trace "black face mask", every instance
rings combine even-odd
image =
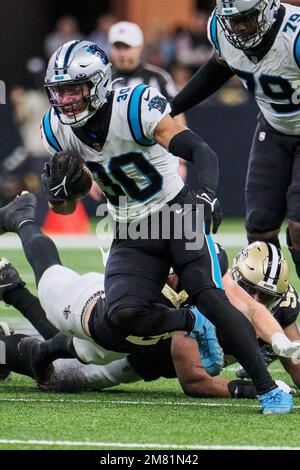
[[[255,296],[255,300],[264,305],[267,309],[271,310],[276,307],[281,300],[282,296],[279,294],[275,294],[275,295],[264,292],[259,289],[255,286],[249,284],[242,279],[241,278],[238,282],[239,286],[245,290],[253,299]]]

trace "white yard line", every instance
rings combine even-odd
[[[51,236],[58,248],[72,249],[77,248],[83,249],[98,248],[100,244],[100,240],[94,235],[70,235],[66,236]],[[21,243],[18,237],[14,235],[5,235],[1,237],[0,242],[1,249],[22,249]],[[101,242],[101,246],[109,246],[110,242],[108,239],[105,243]]]
[[[109,248],[111,242],[111,238],[101,239],[95,235],[77,235],[73,235],[55,236],[51,236],[58,248],[71,249],[76,248],[85,249],[100,248],[98,247]],[[214,241],[221,243],[226,248],[236,247],[237,248],[242,247],[247,245],[247,240],[245,232],[229,232],[225,233],[219,233],[213,236]],[[0,241],[0,245],[1,249],[21,249],[21,244],[19,239],[16,235],[10,234],[1,236]],[[284,235],[282,234],[279,238],[282,245],[285,246],[286,242]]]
[[[51,236],[58,248],[72,249],[77,248],[84,249],[99,248],[99,246],[106,248],[110,247],[111,239],[100,239],[95,235],[68,235],[66,236]],[[214,240],[220,243],[226,247],[241,247],[247,244],[247,241],[245,233],[227,233],[214,235]],[[15,235],[8,234],[1,237],[0,242],[1,249],[21,249],[21,244],[19,238]]]
[[[124,405],[132,405],[155,406],[188,406],[211,407],[220,407],[243,408],[259,408],[259,404],[232,403],[212,402],[207,402],[199,400],[200,401],[181,401],[177,402],[171,401],[160,402],[156,401],[132,400],[120,400],[86,399],[69,399],[59,398],[61,399],[53,398],[55,399],[49,398],[21,398],[1,397],[0,402],[15,402],[38,403],[62,403],[66,404],[70,403],[99,404]],[[295,409],[300,408],[300,404],[299,406],[294,406]]]
[[[138,443],[106,442],[80,441],[65,441],[43,440],[38,440],[32,439],[28,440],[14,439],[0,439],[0,444],[20,445],[37,446],[35,445],[47,446],[86,447],[97,447],[120,448],[124,449],[128,448],[145,449],[155,449],[178,450],[182,449],[199,450],[300,450],[300,447],[280,446],[271,446],[239,445],[216,445],[194,444],[170,444],[148,443]]]
[[[232,366],[228,367],[227,367],[223,369],[223,372],[235,372],[235,371],[239,366],[239,364],[237,362],[235,367]],[[282,368],[272,368],[272,366],[269,366],[268,369],[273,373],[285,373],[284,369]]]

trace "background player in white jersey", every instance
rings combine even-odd
[[[173,116],[201,102],[217,90],[233,75],[237,75],[254,96],[261,111],[251,151],[246,186],[246,226],[249,243],[255,240],[267,240],[279,246],[278,236],[282,222],[286,216],[288,220],[287,240],[298,275],[300,276],[300,144],[299,136],[300,128],[299,80],[300,76],[300,8],[282,3],[278,0],[217,0],[208,28],[208,35],[215,49],[213,57],[194,76],[173,101]]]
[[[249,373],[262,397],[275,399],[275,384],[271,379],[257,345],[254,328],[228,301],[221,287],[221,278],[216,254],[209,233],[212,219],[214,233],[220,222],[220,207],[215,195],[218,178],[217,157],[200,137],[174,121],[169,115],[170,108],[166,98],[153,88],[142,85],[111,92],[111,78],[110,65],[105,53],[94,44],[84,41],[73,41],[62,46],[49,61],[45,84],[52,108],[43,119],[43,140],[52,154],[61,149],[80,153],[87,163],[108,199],[109,210],[118,224],[105,272],[105,284],[108,318],[94,330],[111,350],[130,353],[133,349],[149,345],[149,336],[157,341],[174,331],[197,331],[200,309],[223,333],[235,355]],[[72,185],[72,168],[63,176],[55,156],[43,175],[50,202],[61,212],[73,210],[77,202],[69,199],[66,189]],[[138,232],[140,223],[149,229],[172,204],[177,205],[178,214],[191,214],[182,237],[175,237],[179,221],[171,215],[170,221],[170,235],[165,239],[162,235],[163,226],[158,224],[159,238],[122,238],[119,234],[128,231],[128,222],[133,221]],[[171,265],[178,273],[183,286],[198,309],[181,308],[175,311],[155,302],[165,282]],[[199,198],[194,196],[177,174],[177,160],[174,154],[193,162],[199,181]],[[19,232],[27,255],[31,260],[26,224],[19,229],[15,224],[13,229]],[[196,202],[204,204],[206,235],[197,219]],[[187,249],[188,243],[204,235],[202,249]],[[121,342],[117,346],[114,340],[117,331]],[[5,215],[4,228],[12,227]]]

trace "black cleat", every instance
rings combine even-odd
[[[0,209],[0,234],[8,232],[13,232],[17,233],[20,226],[26,222],[31,221],[35,222],[35,218],[37,203],[37,199],[35,195],[31,193],[25,192],[18,196],[11,202],[5,206]]]
[[[0,321],[0,340],[1,342],[1,337],[6,336],[10,336],[12,333],[7,323],[3,322]],[[9,378],[11,374],[11,372],[5,365],[0,363],[0,381],[3,381]],[[1,354],[0,356],[0,361],[1,359]]]
[[[45,360],[41,348],[42,341],[37,338],[33,337],[25,337],[19,342],[18,347],[20,354],[22,355],[30,369],[31,369],[32,375],[36,380],[40,389],[43,390],[47,388],[51,383],[54,379],[55,374],[55,370],[53,364]]]
[[[25,286],[25,282],[21,279],[19,274],[17,271],[7,259],[1,257],[0,262],[0,300],[3,300],[3,294],[8,291],[11,290],[19,285],[21,286]]]

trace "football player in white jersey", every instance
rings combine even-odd
[[[215,195],[218,178],[217,157],[199,136],[174,121],[169,114],[170,108],[166,99],[156,90],[143,84],[111,92],[111,70],[106,54],[97,45],[84,41],[72,41],[59,48],[49,61],[45,82],[52,109],[45,115],[42,128],[43,140],[52,154],[61,150],[78,152],[85,160],[108,199],[108,207],[118,226],[106,266],[105,285],[108,316],[101,324],[92,325],[95,337],[109,348],[123,353],[152,344],[176,331],[197,331],[201,321],[200,310],[222,331],[235,355],[250,375],[262,399],[275,399],[276,387],[267,370],[256,341],[254,329],[241,313],[230,304],[223,291],[217,257],[209,233],[212,219],[214,233],[220,222],[220,207]],[[7,230],[18,231],[26,254],[32,263],[33,240],[38,236],[43,246],[45,241],[29,215],[24,215],[26,204],[31,207],[30,197],[23,196],[0,212],[0,224]],[[48,192],[48,199],[57,212],[73,211],[77,201],[68,200],[68,188],[72,186],[73,168],[62,176],[55,154],[44,173],[44,183]],[[177,310],[155,303],[167,277],[171,264],[179,275],[182,285],[194,301],[195,309],[181,308]],[[194,196],[177,174],[177,159],[174,155],[193,162],[199,181],[199,198]],[[133,225],[135,234],[139,232],[140,224],[149,229],[175,204],[177,209],[168,219],[170,231],[168,236],[163,236],[164,223],[155,227],[156,238],[122,237]],[[204,206],[205,233],[197,218],[196,201]],[[40,247],[40,258],[33,263],[49,263],[48,253]],[[49,279],[55,277],[55,265],[60,263],[55,255],[48,273]],[[184,223],[184,233],[178,238],[177,228]],[[190,244],[203,238],[202,248]],[[37,281],[40,285],[41,269],[37,266]],[[21,206],[18,215],[14,204]],[[119,344],[114,340],[118,333]]]
[[[203,330],[196,342],[182,332],[149,348],[138,350],[121,359],[95,342],[88,335],[83,340],[80,325],[76,325],[76,316],[82,316],[81,308],[76,309],[76,302],[89,300],[91,286],[96,284],[104,293],[97,299],[98,307],[90,315],[99,315],[106,309],[103,276],[96,273],[80,276],[72,273],[77,283],[76,296],[61,282],[60,275],[49,287],[48,291],[40,294],[46,313],[36,298],[27,290],[14,267],[3,258],[0,262],[0,297],[4,302],[17,308],[36,328],[43,337],[51,340],[42,342],[37,338],[19,334],[9,335],[9,328],[0,323],[0,340],[5,345],[6,365],[0,367],[0,379],[8,375],[10,370],[37,378],[42,390],[73,391],[85,389],[100,389],[143,379],[147,381],[161,377],[172,378],[177,376],[186,395],[246,398],[256,398],[256,390],[251,382],[230,381],[222,377],[210,377],[218,375],[224,365],[224,356],[221,347],[223,341],[222,332],[217,335],[210,322],[203,317]],[[228,261],[226,253],[220,245],[216,246],[226,294],[234,305],[238,305],[241,310],[253,324],[259,337],[265,339],[264,348],[269,347],[268,354],[275,358],[274,350],[280,355],[284,365],[296,384],[300,383],[299,364],[295,365],[290,357],[299,352],[300,344],[289,341],[278,324],[264,307],[250,297],[244,290],[252,289],[261,302],[275,309],[274,314],[288,336],[293,340],[300,338],[295,322],[299,312],[298,296],[289,285],[288,265],[279,250],[262,242],[256,242],[241,252],[237,257],[233,268],[234,276],[240,286],[235,283],[228,271]],[[173,273],[169,277],[158,301],[176,307],[188,301],[186,292],[181,291],[178,277]],[[264,269],[269,264],[279,267],[277,275],[266,287]],[[83,362],[62,360],[54,363],[55,371],[49,365],[52,361],[63,357],[76,358]],[[60,298],[68,296],[69,306],[63,310]],[[70,280],[70,270],[61,266],[59,270]],[[68,332],[71,328],[74,336],[70,338],[57,332]],[[274,280],[277,290],[276,295],[272,290]],[[47,318],[59,329],[54,328]],[[225,355],[227,365],[230,359]],[[231,353],[225,350],[224,354]]]
[[[286,216],[288,220],[287,241],[299,277],[300,275],[300,159],[300,142],[299,138],[300,126],[300,102],[299,98],[300,72],[300,7],[282,3],[278,0],[217,0],[208,27],[208,35],[215,49],[213,57],[194,76],[191,80],[174,99],[172,115],[176,115],[201,102],[217,90],[232,76],[237,75],[254,96],[261,111],[253,141],[249,163],[246,187],[246,228],[249,242],[256,240],[267,240],[279,246],[278,236],[282,222]]]

